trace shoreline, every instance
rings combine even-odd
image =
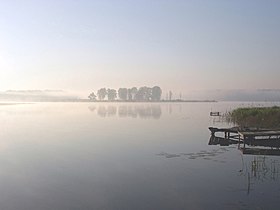
[[[76,102],[95,103],[200,103],[198,102],[207,103],[216,103],[219,101],[211,100],[181,100],[163,101],[120,101],[122,100],[106,101],[108,100],[100,101],[98,100],[94,101],[86,99],[82,99],[80,100],[58,100],[50,101],[46,100],[38,101],[23,101],[13,102],[9,101],[5,102],[5,101],[0,102],[0,105],[16,105],[23,104],[38,103],[43,102],[41,103],[46,103],[50,102],[55,103],[67,103]]]

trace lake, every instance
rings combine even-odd
[[[280,189],[280,158],[276,156],[266,156],[244,155],[238,150],[237,145],[232,145],[225,147],[217,145],[208,145],[210,137],[209,126],[222,127],[227,127],[231,126],[218,117],[209,117],[210,111],[219,111],[224,113],[236,107],[255,106],[267,106],[280,105],[280,103],[261,103],[220,102],[216,103],[56,103],[0,104],[0,209],[11,210],[80,209],[78,210],[97,209],[143,210],[150,209],[199,209],[279,209]]]

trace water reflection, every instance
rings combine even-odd
[[[150,104],[143,104],[139,105],[109,105],[105,106],[105,105],[94,106],[90,106],[89,109],[91,112],[95,112],[101,117],[112,117],[117,115],[117,113],[119,117],[126,118],[128,117],[133,118],[149,119],[151,118],[156,119],[160,119],[160,118],[162,114],[161,106],[160,105]]]
[[[249,172],[251,179],[260,181],[262,182],[269,179],[271,180],[275,180],[279,179],[279,170],[280,164],[278,160],[276,160],[270,159],[265,156],[254,156],[253,160],[250,161],[249,170]]]
[[[265,156],[254,156],[253,159],[252,159],[245,161],[244,160],[242,156],[242,167],[239,173],[240,176],[244,176],[247,180],[246,187],[247,194],[250,194],[252,190],[254,190],[252,187],[258,182],[262,183],[266,181],[279,181],[280,164],[279,160],[272,159]]]
[[[265,155],[280,156],[280,149],[279,151],[280,145],[280,139],[270,139],[266,140],[260,139],[256,139],[253,141],[248,141],[244,143],[246,144],[240,144],[239,140],[233,139],[223,138],[221,137],[211,136],[209,140],[208,145],[214,145],[227,146],[231,145],[236,144],[238,145],[238,149],[245,155]],[[245,149],[245,145],[250,146],[246,148]]]
[[[246,142],[246,145],[250,147],[245,148],[245,144],[240,145],[240,142],[234,139],[225,138],[213,136],[211,136],[208,145],[215,145],[225,149],[230,147],[230,145],[238,145],[235,147],[242,152],[241,156],[241,160],[242,164],[241,168],[238,172],[239,176],[245,177],[246,185],[243,190],[249,195],[254,188],[256,183],[261,183],[269,181],[279,181],[280,165],[280,160],[272,156],[280,156],[280,143],[279,139],[263,140],[257,140],[249,142]],[[252,156],[246,156],[250,154]]]
[[[208,146],[209,134],[207,127],[213,126],[212,119],[209,115],[210,108],[223,112],[232,104],[172,103],[37,103],[37,104],[17,106],[0,106],[1,140],[0,149],[1,171],[0,196],[1,209],[136,209],[270,209],[278,209],[280,157],[270,156],[241,155],[237,144],[218,141],[216,145]],[[217,127],[229,127],[227,123],[219,122]],[[139,120],[139,117],[153,120]],[[250,196],[245,195],[250,192]]]

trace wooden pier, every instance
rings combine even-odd
[[[219,112],[212,112],[211,110],[210,115],[211,116],[221,116],[221,113]]]
[[[224,138],[227,139],[234,138],[240,135],[237,135],[240,129],[238,128],[240,127],[225,128],[221,128],[209,127],[210,133],[211,131],[211,136],[215,136],[215,134],[219,132],[220,134],[221,132],[224,133]]]
[[[222,128],[208,127],[211,133],[211,137],[209,141],[209,145],[215,145],[219,144],[222,146],[227,146],[231,144],[238,144],[239,149],[245,154],[257,154],[261,153],[269,155],[275,155],[280,154],[280,130],[249,128],[234,127],[230,128]],[[246,145],[256,147],[256,146],[261,147],[270,147],[270,150],[266,149],[256,149],[246,148],[245,149]],[[214,134],[219,133],[224,134],[224,138],[222,137],[218,137]],[[243,144],[243,148],[239,146]]]
[[[267,129],[251,128],[231,127],[233,128],[223,128],[209,127],[210,133],[211,131],[211,136],[215,136],[216,133],[224,133],[224,136],[226,139],[235,138],[246,140],[265,139],[271,139],[280,138],[280,130]]]
[[[280,150],[278,149],[268,149],[252,148],[240,148],[241,152],[246,155],[264,155],[268,156],[266,155],[273,156],[280,156]]]

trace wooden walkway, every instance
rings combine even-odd
[[[210,115],[211,116],[221,116],[221,113],[219,112],[212,112],[211,110]]]
[[[236,137],[239,131],[239,127],[225,128],[221,128],[209,127],[210,133],[211,131],[211,136],[215,136],[216,133],[222,133],[220,132],[224,133],[224,135],[225,139],[234,138]]]
[[[267,137],[280,136],[280,131],[278,130],[269,130],[265,131],[243,131],[237,132],[242,136],[244,137],[242,138],[248,138],[263,137]]]
[[[278,149],[268,149],[252,148],[243,148],[239,149],[241,150],[243,154],[248,155],[263,155],[280,156],[280,150]]]
[[[239,138],[244,140],[249,139],[263,138],[264,139],[279,138],[280,136],[280,130],[265,129],[249,128],[231,127],[233,128],[223,128],[209,127],[210,133],[211,131],[211,136],[215,136],[216,133],[224,133],[225,138],[234,138],[237,136]]]
[[[245,148],[246,145],[253,146],[257,146],[275,148],[279,149],[280,147],[280,130],[265,129],[249,128],[231,127],[233,128],[221,128],[209,127],[209,129],[211,133],[211,137],[209,143],[209,144],[214,145],[219,144],[222,146],[227,146],[231,144],[238,144],[240,149],[241,149],[244,154],[249,154],[249,153],[253,154],[253,150],[252,150]],[[224,138],[215,136],[216,133],[222,133],[224,134]],[[272,151],[272,154],[278,154],[278,152],[276,151]],[[263,152],[267,154],[269,155],[269,152],[267,150]],[[240,147],[240,144],[243,144],[243,148],[241,148]],[[258,150],[259,153],[262,150]]]

